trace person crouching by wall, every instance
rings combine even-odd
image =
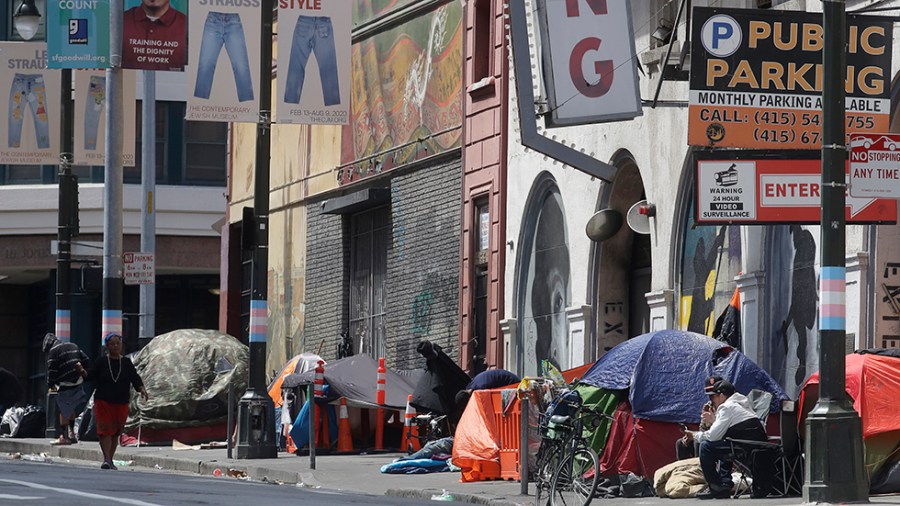
[[[76,366],[80,375],[86,379],[94,381],[96,385],[94,397],[94,413],[99,441],[104,458],[101,469],[116,469],[113,458],[127,419],[130,397],[130,386],[140,392],[141,398],[145,403],[149,397],[141,379],[130,359],[122,354],[122,336],[118,334],[109,334],[105,339],[106,355],[97,360],[88,372],[79,362]]]

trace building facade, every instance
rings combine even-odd
[[[180,73],[159,72],[158,79],[155,212],[156,216],[156,334],[182,328],[216,328],[218,321],[220,221],[224,221],[228,128],[226,124],[185,122],[185,80]],[[40,347],[45,333],[54,332],[56,281],[55,245],[58,222],[58,166],[0,165],[0,340],[0,365],[14,372],[26,388],[26,402],[39,403],[45,394],[46,358]],[[71,278],[72,340],[93,357],[100,352],[104,205],[103,200],[104,166],[73,166],[79,181],[79,235],[74,238]],[[130,139],[138,156],[134,167],[124,167],[123,222],[124,252],[140,252],[141,201],[141,109],[139,101],[124,117],[136,126],[136,136]],[[124,331],[127,349],[134,351],[138,345],[139,287],[128,285],[123,292]],[[20,40],[12,25],[12,13],[19,2],[9,2],[0,7],[0,40]],[[44,38],[43,18],[35,40]],[[36,1],[39,11],[46,14],[45,1]],[[139,83],[134,94],[142,96]]]
[[[818,369],[817,294],[821,245],[818,225],[699,226],[694,220],[695,152],[687,143],[687,80],[668,77],[682,68],[664,69],[664,58],[672,41],[671,67],[680,61],[687,20],[674,24],[678,2],[635,0],[630,3],[637,51],[632,60],[641,67],[640,90],[644,114],[630,121],[549,129],[537,126],[539,132],[618,168],[613,179],[605,182],[524,147],[518,135],[507,136],[509,177],[506,234],[511,244],[505,270],[504,338],[508,348],[505,364],[520,373],[535,374],[543,358],[565,368],[591,362],[617,343],[650,330],[677,328],[712,335],[715,322],[738,289],[742,331],[741,350],[777,378],[792,397],[804,379]],[[847,230],[847,349],[897,346],[896,283],[897,225],[848,225]],[[643,199],[655,206],[655,216],[649,219],[649,234],[638,233],[626,225],[604,242],[591,242],[584,230],[594,212],[610,208],[625,216],[632,205]],[[546,83],[541,82],[537,50],[532,50],[532,79],[540,85],[534,96],[519,96],[509,102],[509,121],[519,129],[518,105],[526,100],[545,101]],[[813,9],[807,2],[696,2],[691,5],[743,8]],[[661,26],[675,27],[675,38],[665,42],[650,37]],[[894,46],[893,75],[899,66]],[[530,29],[530,41],[538,40],[534,29]],[[528,15],[536,10],[526,1]],[[652,107],[659,86],[659,101]]]
[[[278,369],[297,352],[314,352],[329,360],[350,354],[367,354],[375,358],[384,357],[392,369],[412,369],[425,362],[414,350],[425,339],[441,345],[455,360],[458,356],[460,213],[462,182],[462,87],[463,7],[459,2],[444,0],[405,0],[387,5],[353,2],[352,60],[350,125],[340,126],[274,125],[270,178],[267,371]],[[249,258],[239,239],[244,223],[243,208],[252,207],[255,134],[254,125],[236,125],[233,130],[229,206],[229,239],[223,240],[223,326],[231,332],[247,333],[249,323]]]

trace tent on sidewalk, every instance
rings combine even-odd
[[[379,407],[376,403],[376,387],[378,363],[372,358],[366,355],[356,355],[324,364],[324,378],[329,388],[326,394],[327,402],[333,402],[345,397],[349,406],[372,408]],[[421,370],[399,372],[386,368],[385,408],[399,410],[405,410],[408,395],[413,393],[416,385],[423,374]],[[282,383],[282,388],[293,388],[313,384],[315,377],[315,369],[299,374],[292,374],[285,377]]]
[[[175,439],[190,444],[226,439],[227,395],[229,385],[240,395],[246,390],[249,355],[248,347],[232,336],[214,330],[180,329],[155,337],[134,357],[133,362],[150,395],[148,402],[138,402],[139,396],[133,394],[129,411],[130,415],[125,428],[125,444],[133,443],[140,430],[142,443],[162,443]],[[230,371],[217,374],[216,367],[223,358],[234,366]]]
[[[738,391],[746,395],[752,388],[771,392],[773,399],[769,412],[776,413],[780,408],[780,401],[788,399],[782,389],[772,377],[741,353],[722,342],[695,333],[673,330],[662,330],[636,337],[614,347],[582,374],[583,368],[575,374],[570,371],[562,373],[568,382],[575,376],[582,376],[577,388],[587,406],[612,416],[614,421],[601,423],[590,438],[592,447],[601,455],[601,472],[612,474],[633,473],[651,480],[655,470],[676,460],[674,444],[681,435],[679,423],[698,425],[702,406],[708,399],[703,390],[703,382],[709,375],[720,375],[733,383]],[[475,480],[491,474],[490,464],[507,445],[502,440],[489,401],[473,395],[463,415],[455,433],[454,463],[463,467],[463,479]],[[777,427],[777,417],[769,417],[769,428]],[[537,427],[536,420],[529,420],[529,426]],[[458,456],[468,460],[458,461]]]
[[[319,360],[322,360],[319,355],[312,353],[305,352],[295,356],[289,360],[268,387],[268,395],[272,398],[276,408],[283,406],[282,391],[282,384],[285,377],[292,374],[297,374],[315,369]]]
[[[880,472],[900,461],[900,420],[896,400],[900,395],[900,353],[893,355],[887,350],[864,350],[846,356],[845,369],[846,391],[853,400],[853,406],[861,418],[865,451],[865,465],[871,484],[875,483]],[[819,391],[819,372],[815,372],[803,385],[800,396],[801,412],[800,426],[805,427],[805,418],[818,399]],[[900,483],[896,483],[897,488],[892,492],[900,492]]]
[[[774,378],[744,355],[725,343],[700,334],[677,330],[661,330],[635,337],[616,346],[599,359],[584,375],[580,389],[584,398],[587,393],[603,400],[622,395],[624,401],[615,408],[614,419],[604,446],[592,445],[601,455],[601,472],[619,474],[629,472],[651,479],[655,470],[675,460],[674,442],[681,437],[680,423],[699,425],[701,408],[708,400],[703,390],[703,382],[707,376],[719,375],[733,383],[737,391],[746,394],[754,388],[773,394],[769,413],[776,413],[787,396]],[[770,418],[769,428],[777,426],[774,418]]]

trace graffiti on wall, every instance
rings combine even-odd
[[[457,303],[455,289],[459,279],[437,271],[428,271],[423,274],[420,289],[412,298],[411,307],[411,333],[417,337],[425,337],[440,333],[449,325],[455,326],[455,316],[452,316],[453,322],[441,322],[441,313],[447,315],[451,314],[456,315],[453,311],[447,313],[447,308],[454,309]]]

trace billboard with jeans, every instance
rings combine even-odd
[[[0,66],[7,71],[0,73],[0,98],[5,92],[8,99],[0,99],[0,114],[5,119],[0,121],[0,128],[6,131],[0,133],[0,164],[39,165],[43,164],[56,165],[59,159],[59,133],[61,84],[59,70],[47,69],[48,53],[46,44],[42,42],[0,42]]]
[[[74,164],[79,165],[89,165],[98,166],[104,164],[105,142],[106,98],[106,78],[104,70],[79,70],[74,73]],[[136,73],[126,69],[123,73],[123,82],[124,127],[123,166],[135,166],[136,112],[135,92],[136,86]]]
[[[279,31],[285,35],[278,38],[278,68],[286,70],[277,80],[276,107],[277,123],[317,124],[349,124],[349,112],[351,53],[351,5],[344,0],[323,0],[313,3],[279,2]]]
[[[190,120],[236,122],[258,122],[258,96],[260,45],[259,35],[261,19],[260,1],[249,0],[240,6],[207,5],[203,1],[192,6],[189,22],[191,64],[188,68],[188,95],[186,119]]]

